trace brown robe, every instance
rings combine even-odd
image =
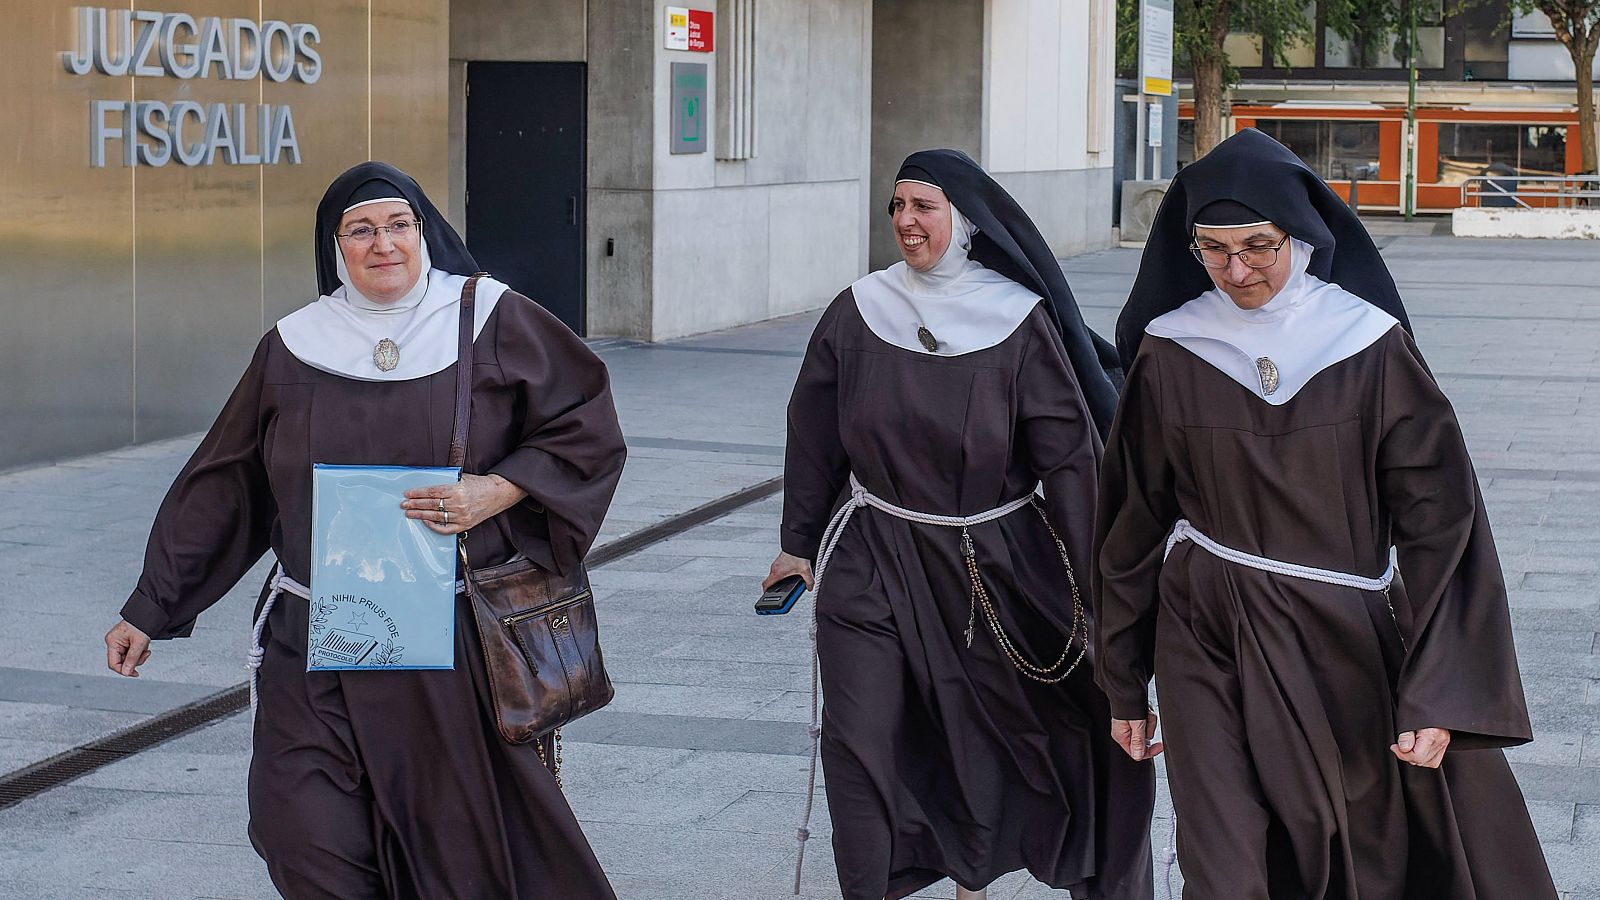
[[[249,782],[250,836],[279,890],[288,898],[607,898],[615,897],[563,796],[532,745],[511,746],[497,736],[471,611],[457,598],[455,670],[306,673],[307,603],[283,594],[269,615]],[[188,636],[198,615],[225,594],[269,548],[292,578],[309,583],[313,464],[444,465],[451,434],[457,367],[407,381],[365,382],[319,371],[291,355],[274,329],[263,338],[244,377],[166,497],[153,525],[144,572],[121,614],[154,639]],[[500,475],[528,492],[528,499],[469,532],[469,555],[486,566],[521,552],[545,567],[564,572],[579,564],[594,538],[618,482],[625,453],[604,366],[564,325],[525,297],[507,291],[475,341],[469,472]]]
[[[1152,890],[1148,828],[1154,793],[1153,766],[1128,760],[1110,741],[1108,705],[1085,663],[1063,683],[1047,686],[1024,677],[1003,653],[980,613],[974,640],[968,648],[969,584],[957,529],[909,523],[870,508],[856,512],[830,561],[816,612],[824,694],[822,753],[838,875],[845,900],[901,898],[945,876],[975,890],[1018,868],[1077,897],[1149,900]],[[1044,487],[1046,515],[1066,544],[1087,605],[1089,548],[1099,444],[1048,310],[1037,306],[1011,337],[988,349],[941,358],[887,344],[866,326],[848,289],[826,311],[812,339],[790,403],[782,545],[786,552],[812,560],[852,471],[869,492],[903,507],[932,514],[973,516]],[[1055,660],[1072,628],[1071,591],[1065,567],[1040,514],[1028,508],[971,530],[984,580],[1007,630],[1028,658],[1044,666]]]
[[[1186,899],[1535,900],[1556,895],[1519,789],[1499,748],[1528,742],[1531,732],[1513,647],[1505,586],[1476,480],[1455,415],[1405,331],[1397,326],[1370,347],[1322,371],[1283,405],[1271,406],[1175,342],[1146,334],[1129,377],[1103,469],[1097,532],[1098,677],[1118,718],[1142,719],[1151,675],[1158,685]],[[1371,577],[1383,573],[1394,545],[1400,573],[1388,595],[1281,576],[1221,560],[1189,541],[1177,546],[1163,565],[1165,538],[1180,516],[1224,546],[1278,560]],[[1425,727],[1449,728],[1454,737],[1440,771],[1400,762],[1389,749],[1399,732]]]

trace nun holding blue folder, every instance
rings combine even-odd
[[[553,581],[577,578],[616,488],[626,454],[604,366],[579,338],[538,304],[489,277],[477,277],[467,305],[462,292],[478,268],[459,237],[410,177],[383,162],[357,164],[332,183],[317,211],[315,237],[319,298],[282,319],[263,337],[216,421],[169,491],[154,521],[142,575],[106,640],[109,667],[129,677],[150,657],[150,642],[189,636],[197,619],[271,550],[279,562],[258,606],[254,650],[258,700],[249,783],[250,837],[279,891],[287,898],[443,897],[611,899],[615,896],[562,793],[541,742],[514,743],[499,732],[490,673],[468,595],[456,593],[458,551],[481,573],[518,565]],[[449,468],[459,367],[471,372],[462,475]],[[464,344],[471,366],[456,365]],[[412,638],[404,629],[432,621]]]

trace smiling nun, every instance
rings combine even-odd
[[[964,898],[977,897],[997,877],[1022,868],[1050,886],[1105,900],[1149,900],[1152,888],[1148,831],[1155,784],[1152,765],[1128,760],[1109,739],[1109,707],[1086,665],[1088,565],[1101,428],[1109,426],[1116,393],[1100,354],[1115,355],[1085,327],[1054,255],[1019,205],[970,158],[954,150],[913,153],[899,171],[890,210],[903,261],[859,280],[833,300],[814,332],[790,403],[781,550],[766,584],[817,568],[816,636],[824,694],[820,738],[838,876],[845,900],[900,898],[948,876]]]
[[[182,637],[270,549],[278,560],[275,576],[306,586],[311,572],[312,463],[438,467],[445,463],[452,434],[460,299],[465,278],[478,268],[459,237],[409,176],[390,166],[368,161],[335,179],[318,208],[314,237],[320,298],[281,320],[260,342],[240,383],[163,501],[152,528],[143,573],[106,640],[110,668],[131,677],[149,656],[150,641]],[[391,898],[561,898],[612,900],[613,893],[538,747],[505,743],[496,730],[476,628],[465,596],[457,596],[454,671],[306,671],[307,601],[282,593],[258,627],[259,697],[249,778],[250,837],[278,890],[289,900]],[[486,277],[477,284],[468,472],[460,482],[409,494],[404,513],[447,535],[469,531],[468,553],[487,566],[521,553],[547,569],[564,574],[580,564],[602,521],[620,476],[625,450],[603,364],[568,328],[529,299]]]
[[[1116,739],[1135,760],[1162,753],[1146,691],[1153,675],[1164,712],[1165,746],[1187,900],[1548,900],[1556,896],[1521,794],[1500,748],[1526,743],[1532,736],[1511,634],[1506,590],[1482,497],[1455,413],[1419,354],[1394,280],[1358,218],[1293,153],[1261,132],[1247,128],[1178,174],[1160,209],[1117,335],[1130,374],[1103,465],[1097,539],[1098,679],[1111,699]]]

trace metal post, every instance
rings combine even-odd
[[[1406,114],[1406,152],[1403,177],[1403,196],[1402,201],[1405,219],[1409,221],[1413,218],[1415,207],[1417,122],[1416,115],[1417,59],[1416,0],[1406,0],[1407,19],[1408,95]]]
[[[1143,85],[1141,76],[1140,90],[1137,95],[1136,106],[1136,148],[1134,172],[1134,180],[1140,181],[1145,180],[1145,173],[1146,111],[1146,96],[1142,89]]]

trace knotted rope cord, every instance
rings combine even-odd
[[[1078,588],[1064,544],[1046,518],[1045,523],[1067,567],[1074,605],[1074,625],[1061,657],[1049,667],[1040,667],[1025,659],[1006,634],[978,575],[975,551],[968,528],[997,520],[1032,504],[1045,518],[1032,493],[991,510],[972,516],[945,516],[919,512],[895,505],[867,492],[853,473],[849,477],[851,495],[831,519],[821,538],[821,552],[815,565],[809,632],[811,647],[811,697],[808,733],[811,745],[808,772],[808,789],[797,836],[799,844],[793,894],[799,895],[806,845],[811,835],[809,825],[813,811],[820,746],[820,661],[817,642],[817,605],[826,571],[839,541],[856,510],[868,506],[909,522],[962,529],[962,550],[974,588],[969,597],[969,620],[966,638],[970,648],[980,599],[987,621],[1005,653],[1021,673],[1037,681],[1055,683],[1066,678],[1081,661],[1087,649],[1086,637],[1076,660],[1058,677],[1048,677],[1065,662],[1084,618]]]
[[[1166,543],[1163,557],[1164,561],[1179,543],[1191,541],[1218,558],[1272,574],[1304,579],[1371,592],[1382,592],[1387,600],[1396,570],[1395,564],[1392,559],[1384,572],[1378,579],[1286,562],[1244,552],[1218,543],[1193,526],[1187,519],[1178,519]],[[1168,841],[1162,855],[1166,868],[1166,891],[1168,900],[1172,898],[1172,868],[1177,859],[1176,842],[1176,829],[1177,817],[1175,812],[1169,827]],[[1392,617],[1394,613],[1392,602],[1389,607]]]
[[[248,652],[246,666],[250,671],[250,705],[253,714],[257,705],[257,691],[258,673],[265,655],[265,651],[261,644],[262,635],[265,625],[279,595],[286,592],[310,600],[310,592],[308,588],[300,584],[284,572],[280,564],[274,567],[273,573],[269,581],[269,590],[260,613],[254,622],[251,647]]]
[[[311,599],[310,589],[289,576],[278,563],[274,568],[268,582],[269,589],[261,611],[254,622],[251,647],[247,653],[246,668],[250,669],[250,704],[252,712],[256,710],[258,673],[265,656],[265,650],[261,644],[262,634],[269,616],[279,596],[284,593],[289,593],[307,600]],[[454,585],[456,595],[465,591],[464,582],[458,580]],[[558,733],[556,745],[558,770],[560,763],[560,741]]]

